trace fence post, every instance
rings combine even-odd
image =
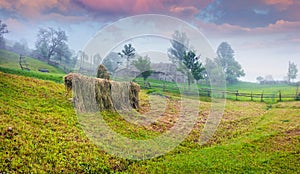
[[[251,101],[253,101],[253,94],[251,90]]]
[[[282,97],[280,89],[279,91],[279,99],[280,103],[282,101]]]
[[[238,97],[237,99],[239,92],[238,94],[238,89],[236,92],[236,100],[238,100]]]
[[[208,97],[210,97],[210,89],[207,90]]]
[[[224,99],[225,98],[225,94],[224,93],[226,92],[222,91],[222,98]]]
[[[261,102],[263,102],[263,93],[262,91],[261,98]]]

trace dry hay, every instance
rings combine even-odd
[[[97,78],[107,79],[108,81],[110,78],[110,76],[105,66],[101,64],[97,67]]]
[[[65,88],[67,92],[66,93],[66,97],[72,89],[72,85],[73,77],[75,74],[76,73],[69,73],[68,75],[64,76],[64,82]]]
[[[71,73],[64,77],[65,85],[67,92],[73,89],[74,100],[75,106],[79,112],[92,112],[106,110],[124,110],[139,109],[139,97],[138,99],[140,89],[139,85],[135,83],[131,82],[117,82],[105,79],[87,77],[79,74]]]
[[[112,98],[114,105],[117,110],[124,110],[132,108],[137,109],[139,108],[139,100],[138,96],[139,96],[140,87],[138,84],[131,82],[120,82],[110,81],[111,83]]]
[[[112,101],[111,92],[111,85],[110,81],[105,79],[101,79],[97,78],[98,79],[95,79],[95,98],[98,106],[100,110],[115,110],[114,105]]]

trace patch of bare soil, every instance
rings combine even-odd
[[[289,108],[296,109],[300,109],[300,102],[298,101],[292,101],[290,102],[282,102],[275,105],[274,104],[275,108]]]
[[[289,130],[284,133],[288,136],[300,136],[300,129],[292,129],[294,130]]]
[[[164,96],[154,95],[146,95],[148,96],[142,95],[140,102],[140,107],[139,111],[142,115],[141,119],[143,120],[141,124],[146,128],[150,130],[155,131],[162,133],[172,128],[177,122],[180,116],[184,115],[184,117],[193,117],[195,116],[200,118],[195,124],[195,128],[200,126],[204,124],[209,113],[208,109],[210,105],[209,103],[200,103],[196,100],[186,99],[183,101],[179,99]],[[187,121],[188,119],[182,119]],[[197,109],[199,112],[196,113]]]

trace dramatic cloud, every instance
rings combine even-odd
[[[86,9],[86,12],[92,16],[105,16],[109,19],[113,18],[117,18],[132,15],[142,14],[149,13],[156,13],[175,16],[183,19],[190,18],[194,17],[199,11],[201,9],[207,6],[213,0],[190,1],[170,0],[129,0],[125,1],[121,0],[76,0],[75,3],[82,8]]]
[[[36,1],[28,0],[24,0],[20,1],[16,0],[4,0],[0,1],[0,11],[4,10],[10,13],[12,18],[13,17],[18,19],[26,21],[33,22],[37,21],[38,22],[45,20],[55,20],[59,19],[58,16],[64,16],[64,18],[68,19],[68,17],[79,16],[76,14],[83,10],[81,10],[72,4],[70,0],[34,0]],[[50,17],[53,16],[52,18]]]
[[[226,24],[236,25],[240,26],[253,28],[258,27],[263,27],[276,22],[277,20],[296,21],[300,20],[299,10],[300,6],[300,1],[286,0],[263,0],[241,1],[236,1],[216,0],[204,9],[199,16],[200,20],[204,20],[218,24]]]

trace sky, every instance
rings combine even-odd
[[[17,41],[23,39],[27,40],[29,47],[34,48],[36,38],[39,28],[53,27],[65,30],[68,36],[68,43],[70,48],[76,51],[82,50],[88,41],[101,29],[123,18],[143,14],[159,14],[166,15],[178,18],[190,24],[201,31],[210,43],[215,51],[222,41],[227,41],[235,52],[235,58],[241,65],[245,71],[246,75],[242,80],[255,82],[258,76],[272,75],[275,80],[281,80],[287,75],[288,61],[295,62],[300,70],[300,0],[188,0],[34,0],[0,0],[0,20],[8,25],[9,33],[4,36],[7,39]],[[296,80],[300,81],[300,72]]]

